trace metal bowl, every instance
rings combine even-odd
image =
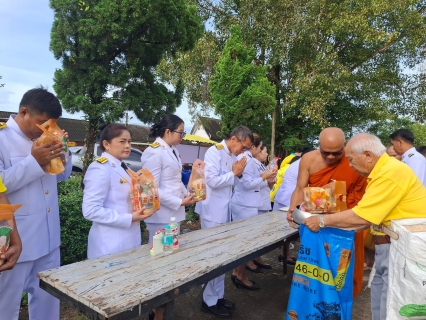
[[[298,225],[300,225],[303,221],[305,219],[312,216],[319,215],[317,214],[313,214],[300,210],[296,208],[295,208],[293,212],[292,211],[293,222],[294,222]]]

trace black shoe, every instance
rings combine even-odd
[[[231,279],[235,286],[235,279],[238,278],[234,275],[231,275]],[[256,282],[250,279],[248,280],[254,284],[256,283]]]
[[[237,288],[244,288],[248,290],[258,290],[261,288],[255,284],[253,281],[251,286],[249,286],[247,285],[240,280],[236,277],[235,276],[235,281],[234,283]]]
[[[246,269],[252,272],[257,273],[262,273],[262,269],[261,271],[260,268],[254,268],[254,269],[250,267],[247,265],[246,264]]]
[[[257,267],[265,269],[272,269],[272,266],[268,264],[264,264],[257,262],[259,261],[253,260],[253,262]]]
[[[218,299],[218,304],[222,305],[221,306],[226,308],[227,309],[231,310],[235,308],[235,303],[233,303],[233,302],[223,298],[222,299]]]
[[[224,307],[220,304],[218,303],[215,305],[209,307],[203,300],[201,307],[201,311],[215,315],[217,317],[222,318],[226,318],[231,317],[231,313],[230,310]]]

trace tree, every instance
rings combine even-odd
[[[426,25],[424,19],[426,4],[424,0],[401,1],[397,0],[349,0],[326,1],[318,0],[296,1],[258,0],[224,0],[220,1],[198,0],[198,7],[207,22],[213,25],[215,40],[219,45],[228,38],[231,25],[240,25],[244,43],[255,48],[257,62],[269,68],[268,79],[276,87],[276,105],[272,115],[273,135],[283,147],[287,140],[300,141],[312,140],[323,127],[331,125],[342,127],[349,135],[371,121],[390,118],[394,115],[411,115],[419,119],[426,119],[425,97],[419,75],[404,71],[408,68],[414,68],[424,57]],[[193,76],[185,79],[185,83],[198,77]]]
[[[195,6],[188,6],[184,0],[134,0],[130,1],[100,0],[77,1],[73,0],[51,0],[50,5],[54,11],[54,22],[52,27],[50,48],[56,59],[62,60],[62,69],[56,70],[54,77],[54,88],[65,109],[72,113],[83,110],[89,123],[89,127],[86,139],[87,151],[85,157],[85,169],[93,157],[94,144],[98,125],[104,122],[116,121],[121,118],[126,110],[134,111],[138,119],[146,123],[156,122],[166,114],[173,113],[182,100],[183,90],[182,82],[178,81],[174,91],[169,90],[165,84],[159,82],[154,69],[164,56],[175,56],[177,52],[190,50],[202,33],[203,29]]]
[[[263,137],[268,137],[270,133],[270,122],[269,115],[273,110],[275,102],[275,98],[274,89],[266,77],[267,67],[262,66],[254,63],[255,51],[253,48],[247,48],[242,42],[241,29],[237,26],[231,26],[231,35],[226,43],[221,56],[215,66],[215,73],[210,80],[211,98],[212,103],[215,107],[215,112],[221,115],[222,124],[221,133],[222,136],[227,136],[235,126],[244,124],[248,126]]]

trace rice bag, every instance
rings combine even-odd
[[[266,170],[268,170],[272,172],[276,172],[278,169],[278,161],[280,158],[281,157],[276,157],[266,166]]]
[[[347,209],[346,202],[346,181],[334,181],[322,187],[307,187],[303,189],[304,193],[304,200],[303,205],[304,211],[311,213],[332,213],[339,212],[343,211]]]
[[[63,134],[61,129],[57,124],[57,119],[50,119],[41,125],[37,125],[43,132],[43,133],[36,142],[40,145],[43,145],[51,143],[57,144],[62,142],[65,147],[64,153],[59,157],[52,160],[44,168],[45,172],[54,175],[60,174],[65,170],[65,166],[69,159],[68,152],[68,146],[66,138]]]
[[[148,215],[153,213],[157,211],[160,207],[160,203],[158,189],[155,179],[149,170],[144,168],[136,172],[129,169],[127,171],[132,180],[132,186],[131,199],[133,206],[133,211],[140,210],[144,205],[145,209],[143,213]]]
[[[6,252],[9,246],[10,240],[10,235],[15,227],[15,225],[13,217],[16,210],[20,208],[23,204],[0,204],[0,255]],[[0,258],[0,266],[4,264],[5,260]]]
[[[194,200],[198,202],[198,201],[202,201],[206,199],[206,183],[204,174],[205,162],[197,158],[192,165],[192,170],[187,187],[188,194],[194,194]]]

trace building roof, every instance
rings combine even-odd
[[[65,130],[69,135],[69,140],[77,142],[83,142],[86,136],[87,131],[88,127],[88,123],[86,120],[82,120],[65,118],[59,118],[58,123],[59,127]],[[135,125],[129,123],[127,127],[132,137],[132,142],[151,142],[155,140],[148,137],[150,128],[146,126]],[[7,121],[11,114],[17,114],[14,112],[0,111],[0,121]]]
[[[219,137],[218,133],[221,129],[221,120],[207,117],[198,116],[197,123],[193,128],[193,131],[197,129],[196,126],[202,126],[211,140],[220,141],[224,138],[220,136]]]

